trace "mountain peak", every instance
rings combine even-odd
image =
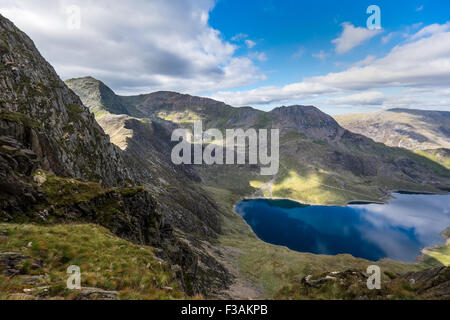
[[[61,80],[51,65],[43,58],[30,38],[16,27],[12,22],[0,15],[0,93],[0,136],[7,137],[13,147],[26,153],[37,161],[30,167],[7,171],[5,180],[15,181],[13,171],[28,170],[38,167],[53,172],[60,176],[101,181],[106,185],[124,184],[130,177],[115,147],[109,143],[109,139],[78,97]],[[4,155],[0,151],[0,159]]]
[[[292,106],[284,106],[276,108],[269,113],[278,118],[279,126],[285,131],[297,131],[317,138],[326,139],[335,137],[342,129],[334,119],[317,108],[313,106],[294,105]]]
[[[65,81],[68,87],[78,95],[86,106],[89,108],[92,113],[97,114],[103,111],[106,111],[113,114],[124,114],[129,115],[131,114],[129,109],[125,102],[118,96],[105,84],[101,81],[90,76],[85,77],[76,78]]]

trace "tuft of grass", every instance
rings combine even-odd
[[[18,112],[9,112],[3,111],[0,115],[0,119],[2,119],[12,121],[21,124],[26,127],[33,128],[41,128],[41,127],[40,123],[30,118],[26,115]]]
[[[123,188],[119,189],[119,192],[123,195],[121,196],[127,197],[132,196],[140,192],[144,191],[144,187],[142,186],[136,186],[138,187],[127,188]]]
[[[16,252],[37,260],[42,261],[43,267],[36,270],[32,269],[29,260],[22,267],[22,272],[29,275],[47,275],[38,286],[49,287],[50,298],[57,297],[67,299],[73,299],[77,297],[77,291],[66,290],[66,282],[69,276],[66,272],[70,265],[80,266],[82,287],[94,287],[106,290],[119,291],[119,299],[180,299],[185,298],[167,264],[158,262],[155,258],[153,248],[146,246],[135,245],[114,235],[106,229],[96,225],[88,224],[60,225],[48,226],[8,224],[0,224],[0,231],[8,236],[0,241],[0,252]],[[34,289],[18,277],[9,278],[4,276],[0,276],[0,299],[9,299],[14,294],[22,293],[24,288]]]
[[[69,104],[71,105],[67,105],[67,109],[69,116],[69,118],[73,121],[79,121],[82,119],[81,115],[83,111],[82,107],[78,106],[80,105],[73,104]]]
[[[45,178],[45,182],[41,187],[45,193],[47,201],[52,205],[72,205],[81,202],[87,202],[94,198],[107,193],[109,189],[102,188],[100,184],[92,182],[82,182],[77,180],[58,177],[47,173],[42,170],[37,170],[33,176],[39,175]]]

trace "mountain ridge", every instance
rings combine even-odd
[[[390,146],[406,148],[412,150],[420,151],[443,148],[450,148],[450,111],[433,111],[413,109],[395,108],[384,111],[378,111],[361,114],[352,114],[336,116],[335,119],[344,127],[351,131],[368,136],[378,142],[384,143]]]
[[[355,178],[367,176],[377,176],[388,181],[394,178],[399,181],[413,182],[414,187],[402,187],[411,190],[418,190],[423,189],[423,179],[419,182],[418,176],[425,175],[425,172],[434,167],[445,173],[446,169],[424,157],[396,149],[392,149],[376,143],[362,135],[355,134],[341,127],[335,119],[313,106],[303,106],[299,105],[278,107],[268,112],[261,111],[250,107],[236,108],[215,100],[170,92],[158,92],[140,96],[124,97],[138,109],[150,119],[162,119],[177,126],[191,127],[194,121],[202,120],[204,128],[217,128],[221,130],[228,128],[265,128],[280,129],[282,141],[290,137],[281,147],[281,157],[290,163],[286,167],[296,167],[302,163],[318,166],[321,170],[350,172]],[[68,80],[69,87],[77,93],[83,94],[83,79]],[[87,105],[92,107],[104,102],[86,101]],[[348,189],[354,188],[355,182],[348,183]],[[381,166],[388,172],[384,173],[377,170]],[[297,143],[294,148],[283,145]],[[102,124],[102,115],[96,119]],[[282,193],[279,197],[293,195]],[[301,171],[310,170],[302,166]],[[284,178],[279,178],[280,186]],[[201,169],[202,174],[209,171]],[[311,154],[320,152],[320,156]],[[376,191],[383,198],[383,193]],[[392,190],[400,189],[392,186]],[[389,193],[386,189],[384,197]],[[432,176],[430,171],[426,176]],[[204,180],[209,178],[208,173]],[[307,202],[304,198],[299,200]],[[298,153],[304,150],[304,154]],[[336,185],[335,181],[330,185]],[[439,192],[438,188],[433,192]],[[337,187],[342,188],[338,183]]]
[[[233,205],[244,196],[255,194],[295,198],[306,203],[343,204],[362,195],[371,200],[387,200],[392,188],[417,188],[424,191],[441,192],[449,183],[444,169],[417,155],[378,144],[367,138],[342,129],[328,116],[310,107],[300,107],[268,113],[250,108],[238,109],[210,99],[162,92],[149,96],[132,97],[118,100],[105,88],[99,86],[97,96],[94,82],[92,95],[79,93],[85,99],[91,97],[92,108],[99,108],[95,114],[90,113],[77,95],[64,84],[25,34],[19,32],[11,22],[0,16],[0,90],[1,95],[0,142],[0,219],[8,223],[15,222],[20,224],[19,234],[9,230],[18,229],[13,225],[0,226],[0,240],[2,248],[33,252],[34,274],[44,275],[53,257],[58,257],[59,267],[78,263],[83,252],[74,251],[77,246],[57,245],[50,251],[44,240],[48,235],[45,227],[75,223],[102,225],[119,236],[138,245],[138,249],[149,253],[140,264],[142,269],[164,264],[168,268],[150,285],[170,297],[171,289],[164,285],[176,281],[187,296],[238,298],[272,298],[283,286],[305,276],[307,272],[322,272],[353,268],[364,269],[371,262],[348,255],[326,256],[306,254],[267,244],[258,239],[240,216],[233,211]],[[204,120],[205,126],[223,129],[236,127],[266,129],[288,126],[281,138],[282,167],[278,174],[268,179],[261,177],[257,166],[176,166],[169,160],[173,143],[170,138],[173,129],[190,125],[197,120]],[[138,276],[132,284],[119,282],[122,265],[110,266],[114,258],[106,261],[109,282],[103,284],[106,288],[126,291],[145,284]],[[396,274],[423,269],[440,263],[428,257],[424,263],[413,265],[388,260],[378,261],[379,266]],[[92,226],[74,229],[83,230],[78,239],[90,242],[111,237],[103,233],[91,235]],[[17,268],[9,268],[10,258],[25,257],[19,254],[0,254],[0,269],[15,273]],[[57,228],[51,239],[65,243],[65,232],[74,228]],[[26,230],[33,224],[33,240],[21,237],[21,230]],[[64,286],[64,277],[49,281],[52,288]],[[120,149],[112,145],[105,131],[118,143],[124,143]],[[132,255],[120,258],[131,260],[140,257],[134,250]],[[15,284],[15,278],[6,277],[6,285]],[[114,114],[107,111],[121,112],[127,107],[128,114]],[[302,121],[309,116],[318,121]],[[102,240],[99,247],[110,243]],[[35,240],[38,233],[42,233],[40,240]],[[100,128],[95,119],[105,127]]]

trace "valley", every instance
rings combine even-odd
[[[165,91],[135,96],[119,96],[99,80],[89,77],[62,81],[53,68],[40,54],[31,39],[0,15],[0,106],[0,271],[0,296],[6,299],[76,299],[63,287],[66,265],[80,264],[86,274],[82,279],[82,286],[90,289],[81,298],[110,297],[117,299],[149,299],[216,298],[231,299],[282,298],[291,299],[315,297],[315,291],[301,296],[305,276],[365,269],[373,262],[346,254],[332,256],[298,252],[261,241],[233,207],[245,197],[265,197],[291,199],[309,204],[341,206],[353,201],[386,202],[394,189],[447,195],[450,185],[450,171],[445,165],[419,153],[396,147],[390,147],[343,128],[330,116],[311,106],[282,106],[267,113],[250,107],[236,108],[215,100]],[[280,129],[280,169],[276,175],[260,176],[260,165],[174,165],[171,160],[171,151],[176,144],[170,140],[173,130],[184,127],[191,129],[196,120],[202,120],[206,129]],[[394,292],[400,295],[406,289],[413,298],[421,296],[392,282],[407,273],[428,272],[425,278],[442,280],[439,274],[448,275],[448,244],[427,250],[418,263],[406,263],[384,258],[376,263],[383,269],[383,280],[393,285],[381,298]],[[367,295],[356,290],[355,298]]]
[[[329,117],[312,107],[293,106],[266,113],[250,108],[233,108],[213,100],[166,92],[161,92],[137,97],[114,97],[118,101],[144,101],[132,106],[132,110],[138,110],[150,121],[170,121],[174,127],[192,128],[194,122],[200,120],[207,124],[207,128],[271,128],[281,128],[280,170],[276,176],[262,177],[257,166],[241,165],[199,165],[190,167],[201,179],[197,182],[215,201],[223,212],[222,233],[219,237],[220,246],[229,252],[239,252],[238,256],[231,256],[245,284],[249,281],[262,296],[270,297],[284,286],[308,273],[334,269],[361,268],[368,262],[363,259],[355,259],[349,255],[323,256],[300,253],[268,244],[259,240],[242,218],[234,214],[234,205],[243,198],[254,197],[287,198],[309,204],[342,205],[352,201],[385,202],[390,198],[390,190],[416,190],[424,192],[445,193],[446,181],[442,185],[443,189],[424,183],[409,175],[413,170],[407,166],[393,176],[391,172],[399,170],[392,165],[402,166],[410,156],[418,167],[426,171],[436,169],[445,173],[442,178],[447,179],[448,171],[430,160],[403,149],[386,147],[361,136],[352,134],[342,129]],[[101,97],[101,89],[107,86],[92,78],[67,80],[68,86],[81,97],[92,96]],[[426,258],[424,263],[412,265],[386,260],[380,262],[383,267],[399,274],[409,270],[417,270],[441,263]],[[97,105],[106,105],[100,100],[85,99],[84,103],[91,108]],[[282,124],[295,116],[299,118],[298,122]],[[99,122],[109,111],[103,111],[99,118]],[[172,103],[161,102],[161,95]],[[276,115],[287,112],[286,118]],[[105,131],[110,133],[110,129],[106,124]],[[379,165],[386,171],[378,170]],[[357,147],[352,146],[355,140]]]

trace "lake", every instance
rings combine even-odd
[[[347,253],[354,256],[374,261],[384,258],[391,258],[399,261],[414,262],[416,258],[424,247],[446,242],[439,234],[450,225],[450,195],[394,194],[395,198],[387,204],[357,204],[344,207],[320,206],[309,206],[287,200],[269,200],[263,199],[242,201],[236,205],[236,211],[241,215],[261,240],[272,244],[284,246],[296,251],[330,255]]]

